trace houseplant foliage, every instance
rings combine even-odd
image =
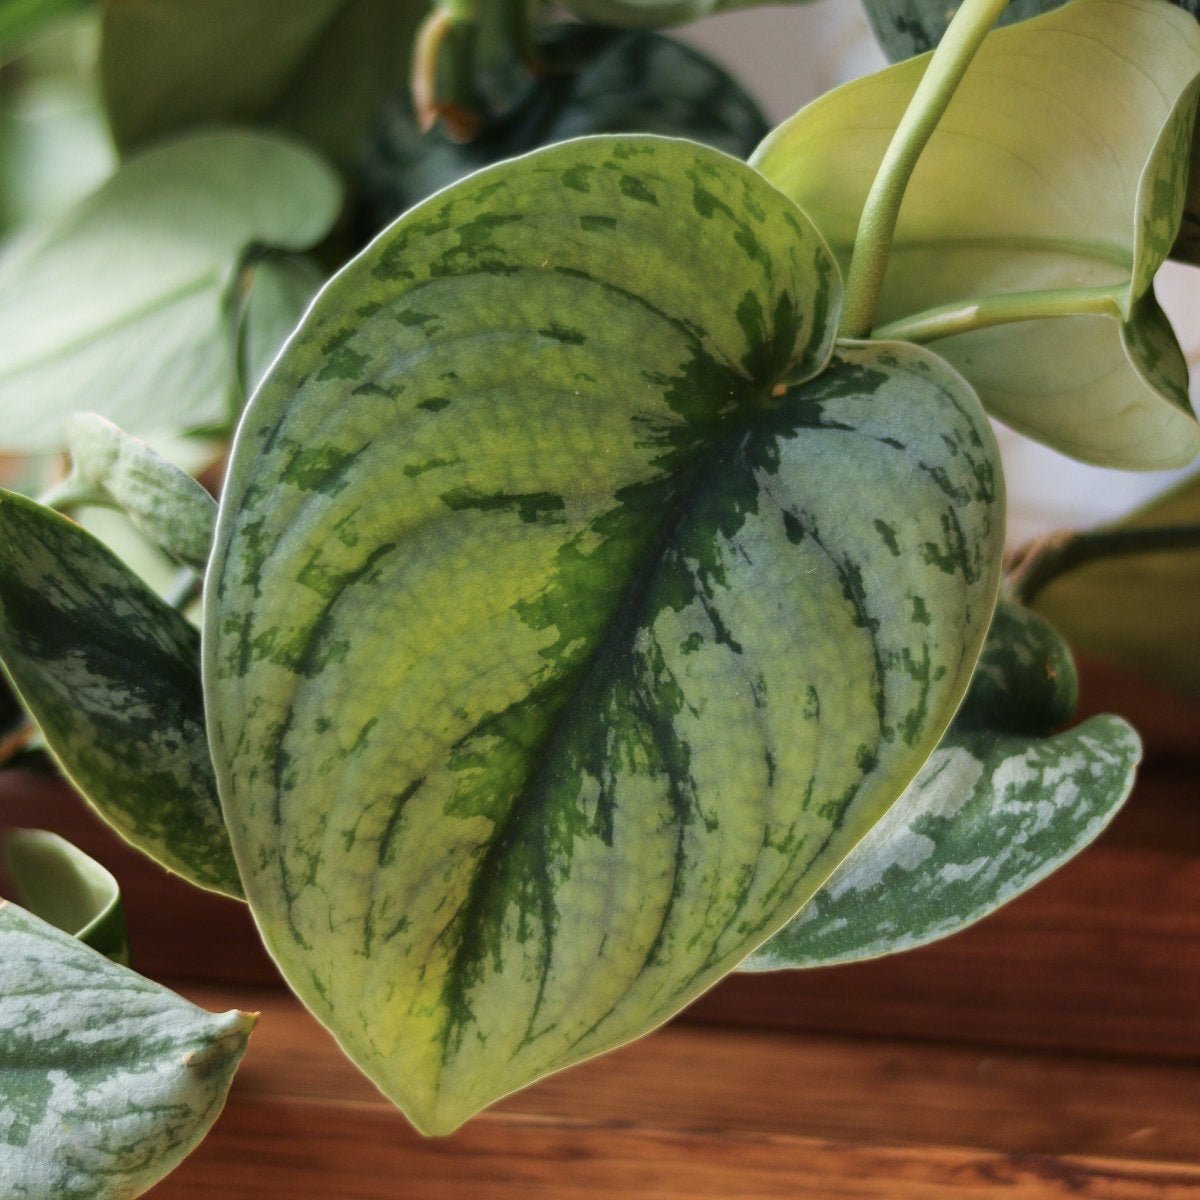
[[[70,453],[71,467],[40,499],[0,492],[0,659],[47,746],[94,808],[128,840],[189,881],[245,900],[289,984],[420,1130],[442,1134],[512,1089],[648,1032],[729,971],[808,967],[902,950],[961,929],[1031,885],[1093,839],[1127,796],[1140,747],[1121,719],[1101,716],[1063,733],[1076,701],[1070,653],[1055,631],[1002,590],[1004,483],[987,411],[1080,458],[1136,468],[1189,460],[1199,446],[1181,356],[1150,287],[1181,226],[1200,63],[1200,28],[1166,0],[1086,0],[985,38],[999,0],[968,0],[938,52],[832,93],[768,134],[747,163],[701,141],[747,152],[758,116],[732,80],[656,34],[532,29],[526,9],[487,4],[433,11],[353,0],[224,6],[225,22],[175,0],[128,0],[101,8],[101,91],[122,161],[98,188],[0,249],[1,322],[0,405],[9,450]],[[28,906],[69,886],[108,915],[47,925],[10,903],[1,909],[0,1058],[22,1078],[32,1118],[0,1125],[0,1177],[15,1195],[134,1196],[171,1168],[215,1118],[250,1026],[244,1014],[205,1015],[82,944],[113,919],[115,889],[63,846],[26,835],[14,859]],[[142,1173],[79,1156],[63,1191],[48,1080],[57,1071],[100,1131],[122,1094],[162,1087],[177,1122],[133,1130]],[[182,574],[167,599],[68,514],[115,506]],[[150,443],[196,432],[227,439],[248,395],[217,506]],[[120,999],[128,1054],[98,1079],[71,1049]],[[696,15],[689,5],[608,4],[584,13],[624,25],[667,24]],[[398,54],[416,44],[418,95],[381,108]],[[21,996],[30,971],[73,1000],[50,1015]],[[336,52],[363,56],[362,84],[337,97]],[[363,249],[354,244],[362,213],[405,210]],[[415,127],[441,113],[466,147]],[[60,1022],[33,1046],[18,1031],[33,1019]],[[185,613],[204,574],[203,635]],[[720,121],[698,100],[697,79],[722,100]],[[78,304],[62,303],[61,278],[79,274]]]

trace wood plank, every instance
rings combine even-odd
[[[283,1200],[381,1200],[403,1194],[407,1200],[556,1200],[808,1197],[904,1200],[1102,1198],[1106,1200],[1196,1200],[1200,1195],[1200,1070],[1018,1053],[991,1055],[910,1045],[671,1027],[618,1052],[547,1080],[483,1114],[449,1139],[423,1140],[342,1058],[332,1042],[293,1001],[268,991],[259,996],[264,1012],[226,1112],[203,1147],[152,1194],[153,1200]],[[225,1007],[233,997],[225,990],[193,989],[192,998],[212,1008]]]
[[[678,1129],[781,1134],[855,1142],[862,1134],[887,1142],[983,1148],[1012,1155],[1069,1154],[1200,1163],[1200,1068],[1007,1051],[995,1052],[909,1043],[723,1030],[675,1024],[615,1052],[546,1079],[504,1101],[494,1112],[535,1119],[563,1115],[605,1125],[634,1122]],[[373,1087],[342,1054],[332,1039],[295,1001],[272,990],[252,998],[263,1013],[237,1081],[239,1097],[300,1099],[390,1109]],[[193,1001],[215,1011],[246,1002],[231,989],[184,988]]]

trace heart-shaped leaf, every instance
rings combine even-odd
[[[95,860],[61,837],[49,831],[24,829],[11,832],[4,840],[5,861],[21,902],[31,913],[120,964],[129,965],[129,947],[119,886],[110,872]]]
[[[427,5],[419,0],[312,0],[216,0],[125,0],[104,6],[100,65],[105,104],[117,144],[126,151],[168,134],[217,121],[242,120],[281,128],[306,140],[345,168],[356,164],[368,128],[386,99],[406,84],[413,37]]]
[[[687,45],[657,35],[568,24],[542,35],[541,54],[553,62],[564,61],[571,66],[528,82],[504,114],[467,143],[454,142],[437,128],[424,135],[419,131],[407,94],[391,101],[378,124],[363,169],[369,220],[376,230],[430,194],[483,167],[568,138],[600,133],[649,133],[690,138],[742,158],[748,155],[770,128],[756,104],[724,70]]]
[[[72,461],[72,472],[56,492],[53,502],[57,508],[70,504],[98,504],[126,511],[136,526],[176,561],[203,571],[210,551],[216,515],[216,502],[196,481],[142,442],[93,412],[74,416],[67,424],[67,442]]]
[[[762,971],[854,961],[913,948],[952,934],[983,918],[1047,876],[1093,841],[1117,812],[1131,788],[1141,746],[1135,732],[1119,717],[1097,716],[1070,731],[1052,735],[1073,713],[1076,690],[1074,669],[1068,649],[1048,625],[1027,610],[1006,603],[1000,605],[963,708],[918,776],[803,910],[788,925],[741,964],[744,971]]]
[[[973,383],[989,411],[1024,432],[1086,462],[1152,469],[1188,463],[1200,449],[1200,431],[1187,400],[1187,366],[1149,288],[1179,229],[1200,68],[1200,28],[1188,14],[1159,0],[1076,0],[1062,9],[987,37],[915,168],[900,213],[878,318],[878,335],[926,340]],[[844,265],[849,257],[863,203],[888,143],[925,69],[924,56],[843,87],[812,104],[774,131],[751,161],[809,214]],[[990,306],[1008,322],[966,332]],[[1059,315],[1021,320],[1017,317],[1045,312]]]
[[[237,897],[241,890],[220,811],[205,735],[197,631],[143,584],[97,540],[75,524],[28,499],[0,490],[0,659],[63,769],[105,820],[136,847],[197,885]]]
[[[4,1079],[4,1103],[0,1110],[0,1195],[35,1200],[123,1200],[141,1195],[167,1174],[199,1143],[219,1114],[256,1016],[236,1011],[212,1015],[116,963],[14,905],[0,899],[0,1070]]]
[[[244,251],[257,243],[301,250],[323,237],[339,206],[339,186],[329,169],[310,152],[281,138],[248,132],[207,132],[162,145],[131,160],[90,196],[31,235],[15,240],[0,258],[0,446],[25,453],[61,447],[65,420],[78,411],[97,410],[134,434],[171,433],[229,424],[240,400],[224,298]]]
[[[1036,597],[1035,607],[1063,630],[1080,651],[1158,681],[1189,696],[1200,699],[1200,561],[1200,552],[1194,548],[1121,555],[1085,563],[1051,581]],[[1192,478],[1113,527],[1129,531],[1165,528],[1200,530],[1200,480]]]
[[[917,772],[958,705],[991,615],[1001,534],[996,451],[975,397],[939,359],[910,346],[849,348],[824,375],[839,293],[826,248],[796,208],[741,162],[688,143],[642,136],[571,141],[479,173],[413,209],[327,286],[253,401],[234,452],[206,597],[206,692],[223,801],[257,923],[290,983],[360,1065],[427,1132],[445,1132],[503,1093],[645,1032],[678,1010],[790,917]]]

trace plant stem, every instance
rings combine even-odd
[[[1012,599],[1028,606],[1050,582],[1080,566],[1106,558],[1186,550],[1200,551],[1200,523],[1167,526],[1111,529],[1086,532],[1059,532],[1035,541],[1018,553],[1006,579],[1007,590]]]
[[[912,171],[983,40],[1009,0],[964,0],[934,52],[886,151],[863,208],[853,250],[846,286],[845,305],[839,331],[841,337],[859,338],[868,336],[872,329],[900,207]]]
[[[440,120],[447,135],[459,142],[471,141],[481,126],[473,75],[473,42],[476,30],[476,12],[473,0],[448,0],[429,13],[418,30],[414,45],[411,84],[412,101],[419,128],[425,133]]]
[[[1102,314],[1121,318],[1121,288],[1099,287],[1021,292],[986,297],[982,299],[939,306],[894,321],[874,329],[871,336],[876,339],[894,339],[922,344],[949,336],[997,325],[1035,319],[1086,314]]]

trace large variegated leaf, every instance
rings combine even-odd
[[[199,1143],[219,1114],[256,1017],[237,1011],[212,1015],[105,957],[14,905],[0,899],[0,1075],[4,1080],[0,1117],[0,1194],[8,1200],[132,1200],[163,1178]]]
[[[364,163],[365,203],[376,229],[437,190],[482,167],[567,138],[604,133],[651,133],[689,138],[745,158],[770,128],[755,102],[722,68],[683,43],[652,34],[565,24],[544,36],[540,52],[571,65],[531,80],[509,102],[508,110],[467,143],[457,143],[438,130],[420,133],[407,95],[395,98],[382,115]]]
[[[978,921],[1041,880],[1088,845],[1105,827],[1129,794],[1141,746],[1135,732],[1118,717],[1097,716],[1071,730],[1053,734],[1072,714],[1075,697],[1075,671],[1065,644],[1034,613],[1004,604],[998,610],[967,699],[941,744],[897,802],[852,852],[810,903],[782,930],[743,963],[741,970],[762,971],[854,961],[909,949],[956,932]]]
[[[72,473],[56,493],[56,504],[98,504],[122,509],[147,537],[177,561],[203,571],[210,551],[216,514],[215,501],[195,480],[139,439],[130,436],[98,414],[86,413],[73,417],[66,426],[67,441],[72,461]]]
[[[994,442],[970,389],[931,354],[899,345],[847,349],[823,375],[839,293],[827,251],[799,211],[740,162],[687,143],[647,137],[582,139],[481,172],[412,210],[326,288],[254,400],[235,447],[206,600],[206,692],[223,803],[257,923],[289,981],[362,1067],[425,1131],[444,1132],[507,1091],[647,1031],[712,983],[795,912],[915,774],[958,706],[991,613],[1002,524]]]
[[[1117,524],[1116,528],[1132,531],[1159,528],[1192,529],[1193,548],[1120,555],[1085,563],[1051,581],[1037,596],[1033,605],[1055,623],[1081,651],[1151,678],[1200,701],[1200,552],[1193,544],[1200,531],[1200,479],[1190,479]]]
[[[1078,0],[1062,9],[991,35],[982,46],[915,168],[900,214],[878,318],[879,334],[927,341],[973,383],[989,410],[1017,428],[1083,460],[1114,466],[1151,468],[1185,464],[1200,450],[1200,431],[1187,400],[1187,366],[1149,287],[1179,228],[1200,69],[1200,28],[1191,16],[1159,0]],[[925,56],[846,86],[815,102],[773,132],[751,161],[813,217],[842,263],[848,262],[863,204],[889,140],[925,68]],[[988,304],[1017,313],[1050,310],[1063,314],[954,333],[976,321],[979,307]],[[923,328],[910,320],[918,313],[933,314]]]
[[[162,864],[200,886],[237,896],[241,890],[220,811],[205,735],[197,631],[155,595],[96,539],[73,523],[23,497],[0,490],[0,659],[54,754],[80,791],[121,835]]]
[[[17,890],[17,897],[29,912],[122,965],[129,964],[129,947],[119,886],[111,873],[98,862],[61,837],[49,831],[24,829],[11,832],[3,842],[5,863]]]
[[[345,167],[355,166],[368,127],[386,99],[406,85],[413,35],[427,5],[421,0],[290,0],[283,6],[276,0],[124,0],[104,6],[100,68],[106,107],[117,144],[126,151],[171,133],[216,121],[241,120],[282,128],[303,138]]]
[[[171,433],[229,424],[240,401],[230,325],[223,301],[243,253],[254,243],[301,249],[322,238],[338,212],[339,188],[329,168],[310,152],[284,139],[257,133],[225,131],[197,134],[154,148],[132,160],[82,202],[0,253],[0,448],[28,452],[60,448],[65,421],[77,411],[98,411],[135,435]]]

